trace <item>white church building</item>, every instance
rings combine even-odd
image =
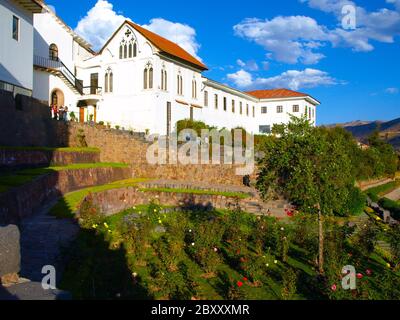
[[[84,122],[89,121],[101,122],[129,130],[162,134],[172,133],[178,120],[191,119],[204,122],[209,125],[229,129],[241,127],[254,134],[269,133],[274,124],[290,122],[290,115],[301,116],[306,115],[311,123],[315,124],[318,101],[309,95],[285,89],[264,90],[245,92],[230,87],[207,78],[202,74],[208,67],[176,44],[130,21],[125,21],[112,35],[99,52],[93,52],[90,44],[78,35],[68,26],[44,3],[42,12],[34,14],[33,23],[34,28],[33,47],[33,96],[49,105],[67,106],[69,112],[74,112],[78,121]]]

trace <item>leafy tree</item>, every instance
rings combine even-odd
[[[304,118],[298,118],[292,117],[291,123],[274,127],[273,132],[274,136],[264,142],[260,147],[265,156],[259,160],[259,173],[257,179],[257,187],[264,198],[276,197],[278,195],[282,195],[297,206],[302,212],[318,214],[319,246],[319,273],[324,274],[324,247],[323,216],[341,212],[346,206],[351,190],[355,182],[354,172],[351,160],[346,149],[345,136],[334,134],[327,128],[314,127]]]

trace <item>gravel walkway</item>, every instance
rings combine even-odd
[[[400,200],[400,188],[397,189],[385,195],[385,197],[391,200],[396,201]]]

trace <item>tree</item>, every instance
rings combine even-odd
[[[320,273],[324,274],[324,243],[323,220],[324,215],[330,215],[341,212],[346,206],[355,183],[354,170],[346,146],[348,142],[345,135],[335,134],[331,129],[314,127],[304,118],[292,118],[289,124],[274,127],[272,136],[260,145],[260,150],[265,154],[259,161],[259,173],[257,179],[257,187],[263,197],[267,199],[272,197],[283,196],[294,204],[303,212],[317,214],[319,223],[319,259],[318,263]]]

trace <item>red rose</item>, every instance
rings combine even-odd
[[[336,283],[335,285],[334,283],[331,287],[332,292],[333,291],[336,291],[337,289]]]
[[[358,279],[362,279],[363,277],[364,276],[360,273],[358,273],[357,276]]]
[[[243,282],[239,281],[238,280],[237,285],[238,287],[242,287],[243,286]]]
[[[369,277],[370,276],[372,275],[372,270],[368,269],[367,268],[366,273]]]
[[[245,277],[244,276],[243,281],[248,281],[248,279],[249,278]]]

